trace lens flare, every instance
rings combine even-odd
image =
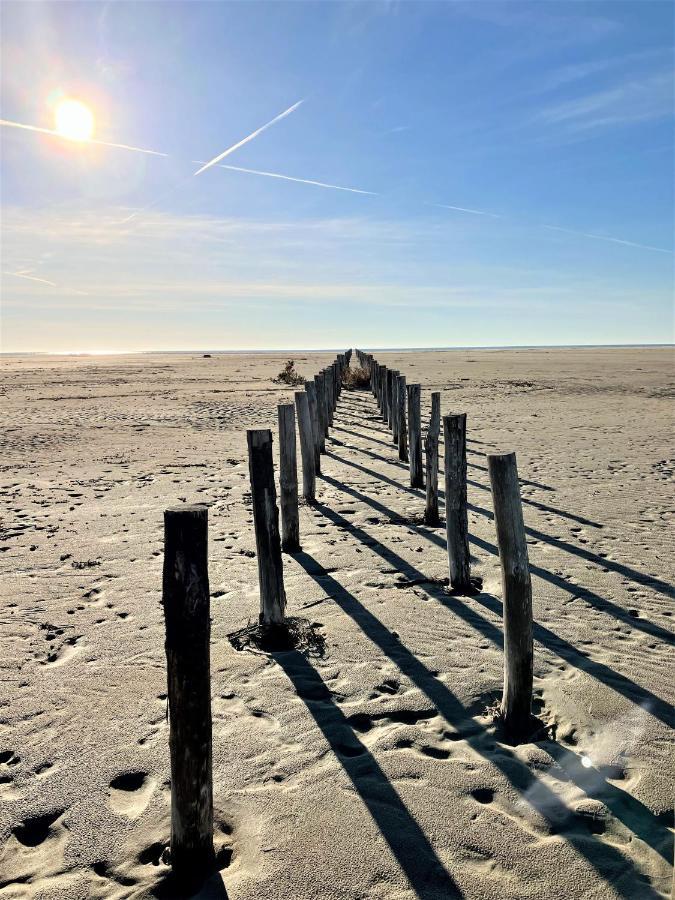
[[[63,137],[75,141],[88,141],[93,137],[95,124],[93,112],[85,104],[78,100],[71,98],[66,98],[59,102],[55,111],[55,130]]]

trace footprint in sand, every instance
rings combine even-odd
[[[156,781],[143,771],[134,771],[118,775],[109,784],[109,803],[112,810],[118,815],[131,819],[136,819],[144,812],[156,787]]]

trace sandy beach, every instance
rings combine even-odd
[[[445,530],[421,525],[425,494],[413,488],[369,391],[343,391],[313,505],[300,507],[302,553],[283,556],[288,612],[316,623],[326,641],[323,656],[236,652],[227,636],[258,617],[259,598],[246,449],[246,428],[276,428],[276,407],[294,394],[272,381],[288,354],[152,354],[120,356],[6,357],[0,361],[2,472],[0,520],[0,899],[5,900],[93,900],[165,896],[163,855],[169,839],[169,757],[161,580],[164,508],[183,501],[209,504],[214,793],[220,871],[199,896],[240,900],[503,900],[635,900],[670,896],[673,853],[673,582],[673,350],[662,348],[375,352],[377,359],[422,385],[422,419],[427,424],[431,390],[442,391],[442,413],[467,412],[472,571],[483,579],[483,592],[471,597],[448,596]],[[548,728],[538,741],[511,748],[497,739],[487,709],[501,695],[501,583],[485,454],[494,449],[517,451],[533,584],[536,713]],[[293,353],[299,373],[311,377],[335,357],[330,353]]]

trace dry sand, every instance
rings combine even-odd
[[[0,899],[146,898],[168,872],[160,859],[169,835],[168,739],[161,585],[163,509],[181,500],[209,503],[215,804],[222,870],[201,895],[239,900],[401,900],[409,898],[646,898],[669,895],[672,858],[673,545],[672,352],[663,348],[378,353],[423,388],[423,419],[428,415],[430,389],[442,389],[442,410],[468,412],[470,523],[474,573],[484,578],[484,593],[470,598],[448,597],[436,581],[447,574],[443,530],[421,527],[422,493],[413,490],[369,393],[343,393],[314,508],[301,508],[302,554],[283,557],[290,612],[320,623],[327,647],[323,658],[235,652],[226,636],[258,615],[257,571],[248,492],[245,428],[276,427],[276,404],[293,396],[270,381],[284,361],[280,355],[146,355],[93,358],[5,358],[1,365],[2,404],[0,826]],[[549,739],[513,748],[497,742],[485,708],[499,695],[502,672],[499,569],[484,454],[491,449],[517,449],[533,577],[537,713],[550,726]],[[295,355],[301,373],[313,376],[334,354]]]

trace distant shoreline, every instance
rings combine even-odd
[[[143,350],[87,351],[32,351],[0,352],[0,358],[65,356],[80,357],[150,355],[156,354],[177,355],[192,355],[199,354],[226,355],[249,354],[254,355],[275,354],[322,353],[344,351],[344,347],[327,347],[325,348],[292,348],[240,349],[232,350],[200,348],[180,350],[151,349]],[[512,350],[619,349],[675,348],[674,342],[660,343],[592,344],[498,345],[468,345],[429,347],[380,347],[374,348],[364,345],[363,349],[367,351],[385,353],[393,352],[408,353],[458,351],[468,350],[475,351],[485,350],[494,351]]]

